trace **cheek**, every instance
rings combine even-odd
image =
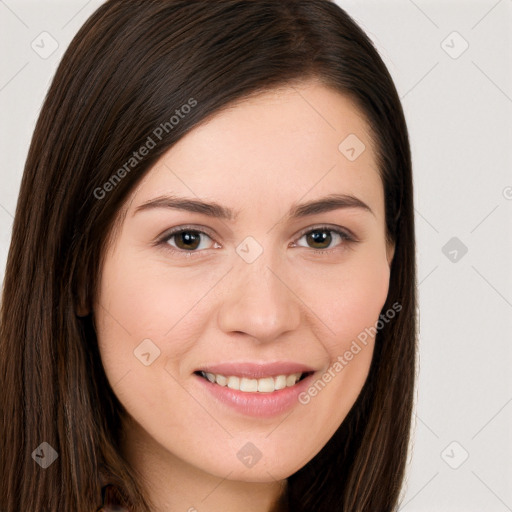
[[[104,266],[95,314],[98,342],[103,362],[110,381],[114,382],[129,370],[138,372],[145,368],[137,358],[139,347],[149,348],[152,369],[162,364],[163,356],[178,358],[188,349],[188,340],[194,340],[193,331],[199,328],[197,318],[187,313],[193,310],[194,305],[205,292],[206,283],[199,280],[185,280],[179,272],[163,273],[161,267],[126,250],[121,249],[116,256],[108,259]],[[172,343],[172,339],[179,337],[179,343]]]
[[[208,272],[194,273],[180,268],[170,269],[161,262],[121,249],[122,256],[108,260],[105,264],[100,291],[100,313],[105,321],[104,329],[122,329],[134,340],[142,336],[160,338],[171,333],[173,329],[182,329],[189,321],[190,314],[196,305],[208,292],[218,279],[216,273]],[[193,324],[197,324],[197,316]]]
[[[184,359],[203,329],[197,313],[200,299],[212,285],[209,280],[185,278],[185,273],[179,271],[163,272],[161,265],[139,258],[128,250],[120,249],[116,256],[105,262],[98,301],[95,313],[99,348],[106,375],[114,392],[127,411],[150,430],[155,428],[155,417],[164,422],[168,431],[179,435],[182,424],[169,418],[164,419],[163,404],[172,403],[174,410],[185,410],[190,407],[189,397],[183,393],[173,377],[179,378],[179,362]],[[172,377],[166,370],[168,366],[171,370]]]
[[[310,294],[312,307],[328,328],[324,344],[331,356],[336,356],[348,349],[352,341],[360,337],[364,338],[367,328],[375,326],[388,295],[390,271],[385,258],[370,254],[358,256],[345,266],[341,266],[334,271],[329,272],[322,281],[329,284],[323,288],[323,293]]]
[[[356,263],[339,268],[329,276],[327,292],[320,294],[310,293],[309,297],[317,314],[322,320],[323,327],[317,333],[317,338],[322,340],[322,344],[328,355],[329,360],[320,375],[299,398],[305,410],[301,419],[304,430],[313,434],[317,440],[316,447],[321,448],[336,431],[355,402],[365,383],[372,360],[377,322],[389,290],[389,267],[386,261],[373,256],[366,257],[361,256]]]

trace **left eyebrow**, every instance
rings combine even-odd
[[[318,214],[339,209],[356,208],[370,213],[374,216],[376,215],[367,204],[355,196],[347,194],[333,194],[323,198],[298,205],[292,207],[288,215],[289,219],[301,218],[307,216]]]
[[[133,214],[134,215],[141,211],[159,208],[168,208],[188,211],[205,215],[211,217],[234,221],[241,212],[233,210],[213,202],[207,202],[202,200],[191,198],[172,196],[161,196],[148,201],[138,206],[135,210]],[[328,196],[301,204],[292,206],[287,215],[288,219],[296,219],[331,211],[338,209],[350,209],[354,208],[369,212],[375,216],[375,214],[369,206],[357,197],[347,194],[332,194]]]

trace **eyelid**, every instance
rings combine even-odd
[[[163,234],[158,236],[154,242],[157,245],[162,242],[167,241],[171,236],[179,233],[185,231],[192,231],[207,235],[208,236],[213,239],[214,236],[212,231],[208,228],[204,226],[195,225],[191,225],[185,224],[166,230]]]
[[[210,229],[204,226],[193,225],[189,225],[181,225],[167,230],[154,241],[152,245],[156,246],[165,245],[167,249],[175,253],[186,256],[190,256],[194,254],[198,254],[205,251],[204,250],[198,251],[199,250],[187,251],[175,248],[171,246],[167,243],[173,236],[185,231],[193,231],[207,236],[215,243],[217,243]]]
[[[353,232],[347,228],[336,225],[326,224],[320,224],[314,225],[306,228],[299,232],[297,239],[312,231],[318,230],[322,230],[322,229],[340,233],[345,236],[348,240],[356,242],[359,240]]]

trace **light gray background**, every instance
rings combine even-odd
[[[374,42],[394,78],[403,103],[410,132],[413,155],[418,252],[420,315],[419,373],[412,454],[401,508],[406,511],[512,512],[512,268],[512,0],[447,1],[407,0],[384,1],[338,0],[338,4],[354,17]],[[0,80],[1,137],[0,200],[0,278],[2,282],[18,191],[30,139],[44,97],[59,60],[74,34],[103,0],[32,1],[0,0],[1,61]],[[52,37],[59,46],[51,56],[37,54],[32,45],[41,53],[51,51]]]

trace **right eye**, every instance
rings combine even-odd
[[[169,232],[162,238],[160,242],[167,245],[170,250],[188,256],[192,254],[209,248],[207,242],[201,239],[205,237],[213,242],[212,238],[205,232],[201,230],[184,227],[180,227]]]

